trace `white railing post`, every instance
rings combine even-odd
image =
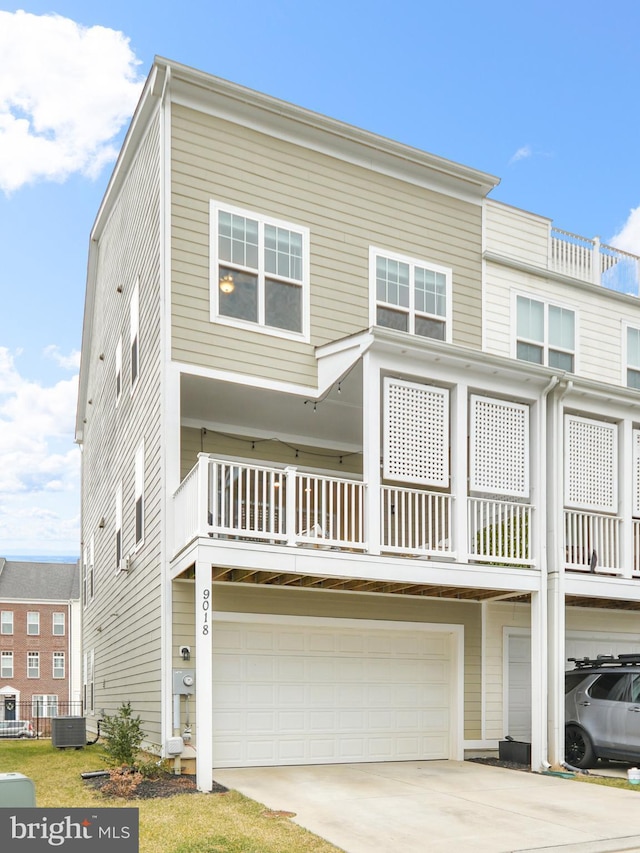
[[[285,490],[285,520],[286,542],[287,546],[294,546],[297,544],[296,539],[296,529],[297,525],[296,512],[297,501],[296,497],[297,483],[297,469],[292,466],[285,467],[285,479],[286,483]]]
[[[597,236],[593,238],[592,245],[592,280],[594,284],[600,285],[602,280],[601,273],[600,245],[601,243],[600,238]]]
[[[209,526],[209,455],[204,453],[198,453],[197,499],[197,510],[196,531],[197,535],[203,535]]]

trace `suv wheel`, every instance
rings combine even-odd
[[[584,730],[576,725],[567,725],[565,732],[565,761],[572,766],[582,769],[590,767],[596,762],[596,756],[590,738]]]

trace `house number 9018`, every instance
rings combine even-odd
[[[209,633],[209,628],[210,590],[206,588],[203,592],[201,608],[203,613],[202,630],[202,634],[206,637]]]

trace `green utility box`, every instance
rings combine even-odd
[[[29,778],[20,773],[14,772],[0,773],[0,807],[36,807],[35,794],[35,787],[33,781]]]

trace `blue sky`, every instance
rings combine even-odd
[[[501,177],[492,197],[551,218],[557,227],[588,237],[596,235],[640,256],[640,198],[638,82],[640,78],[640,4],[635,0],[620,0],[608,7],[571,0],[524,2],[453,0],[445,5],[424,0],[325,2],[184,0],[180,3],[112,0],[108,3],[48,1],[14,4],[0,2],[0,505],[0,554],[79,554],[79,451],[72,442],[89,233],[142,81],[157,54]]]

